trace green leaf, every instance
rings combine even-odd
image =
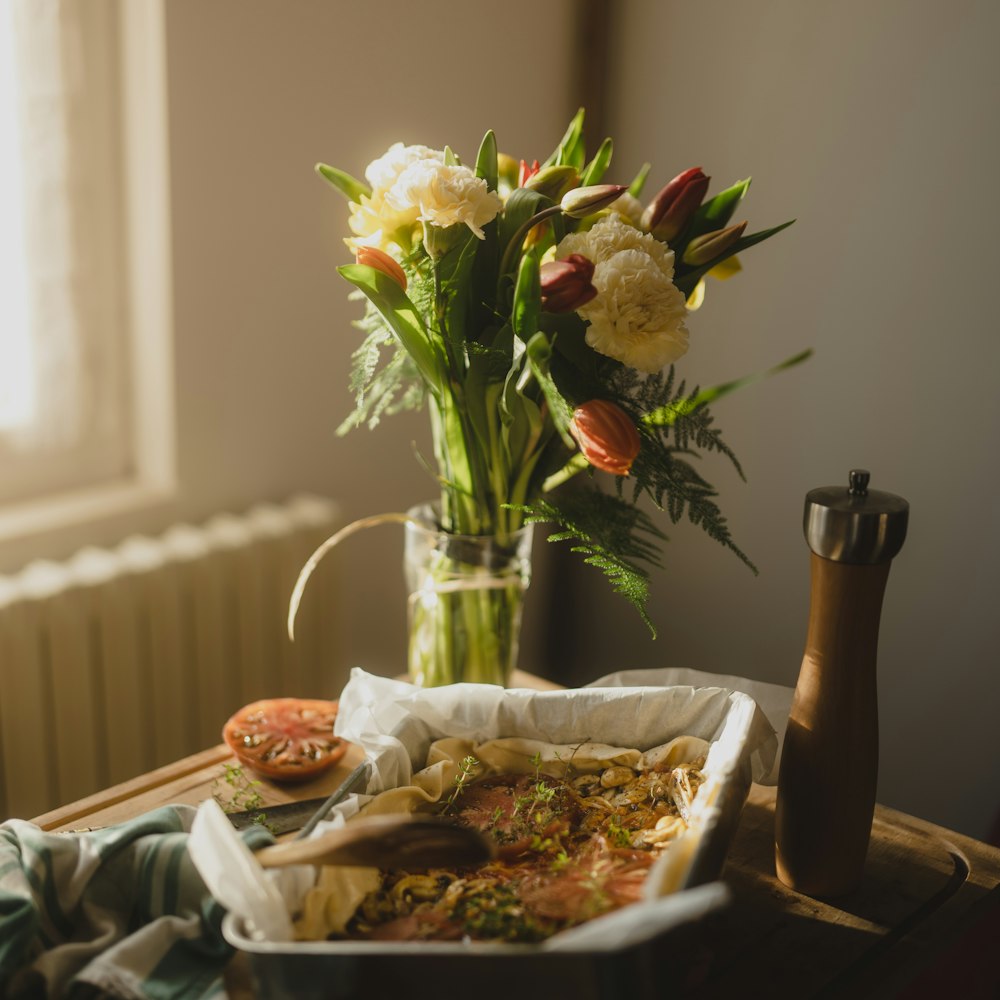
[[[510,241],[528,220],[545,209],[554,206],[552,200],[538,192],[525,188],[519,188],[510,193],[500,217],[500,223],[498,234],[501,248],[505,248]]]
[[[642,421],[651,426],[671,426],[680,418],[690,414],[700,407],[705,406],[734,391],[789,369],[809,359],[814,353],[811,348],[802,351],[765,371],[756,373],[712,387],[698,391],[693,396],[680,398],[645,415]]]
[[[585,153],[583,139],[583,126],[585,114],[585,110],[580,108],[570,123],[559,145],[541,166],[560,165],[570,165],[582,170],[585,159]]]
[[[610,164],[613,152],[613,146],[611,138],[606,138],[591,161],[584,170],[580,178],[580,186],[588,186],[600,183]]]
[[[544,428],[544,421],[539,407],[534,401],[517,390],[515,380],[510,380],[505,386],[501,401],[500,412],[502,423],[502,438],[505,450],[505,463],[508,470],[515,470],[519,472],[530,471],[519,467],[527,461],[537,459],[537,454],[532,456],[529,448],[530,442],[538,440]]]
[[[539,329],[540,301],[540,285],[539,262],[536,253],[530,251],[522,257],[515,288],[512,315],[512,323],[515,334],[526,344]]]
[[[467,325],[470,288],[470,278],[481,242],[467,227],[463,227],[455,243],[434,265],[441,291],[446,301],[443,335],[452,343],[464,343],[470,334]]]
[[[651,164],[647,162],[642,166],[629,186],[628,193],[637,199],[641,197],[648,175],[651,169]]]
[[[498,223],[495,219],[483,227],[485,239],[479,242],[471,275],[469,289],[469,310],[468,319],[470,340],[475,334],[490,336],[489,332],[496,327],[495,303],[499,262]]]
[[[547,197],[527,188],[518,188],[511,193],[499,218],[500,222],[498,229],[498,246],[501,252],[496,297],[500,299],[505,278],[519,268],[519,264],[515,265],[520,251],[520,245],[530,230],[524,227],[533,217],[546,209],[553,209],[553,202]]]
[[[372,193],[369,187],[349,174],[336,168],[323,163],[318,163],[315,168],[318,174],[338,190],[351,202],[359,202],[362,196],[368,196]]]
[[[575,313],[552,314],[542,312],[540,328],[548,335],[553,351],[550,363],[550,372],[564,397],[576,405],[587,400],[607,395],[601,372],[603,364],[619,364],[600,355],[586,343],[586,323]]]
[[[446,166],[456,166],[461,165],[461,160],[454,152],[451,147],[446,145],[444,151],[445,157],[444,161]]]
[[[723,228],[727,225],[739,203],[745,195],[752,180],[747,178],[726,189],[704,203],[695,214],[692,223],[692,237]]]
[[[485,180],[490,191],[496,191],[498,186],[498,159],[496,138],[494,132],[490,129],[484,136],[478,152],[476,164],[476,175]]]
[[[576,448],[568,429],[573,415],[572,406],[561,394],[550,374],[549,367],[553,349],[545,333],[537,332],[528,342],[527,354],[529,365],[548,403],[554,424],[567,447]]]
[[[417,309],[396,282],[382,272],[366,265],[353,264],[339,267],[338,272],[367,296],[404,348],[412,358],[431,391],[440,395],[446,384],[445,368],[439,351],[433,342]]]
[[[484,454],[490,454],[490,415],[488,411],[487,400],[489,387],[498,384],[504,377],[514,338],[508,324],[496,332],[491,345],[470,344],[469,359],[464,390],[469,417]]]

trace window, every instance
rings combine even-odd
[[[165,484],[170,478],[168,242],[162,12],[160,3],[131,3],[122,0],[3,0],[0,4],[0,218],[6,220],[0,230],[0,505],[33,504],[74,491]],[[137,185],[142,176],[141,212]]]

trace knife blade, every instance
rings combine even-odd
[[[228,817],[236,830],[243,830],[255,824],[265,825],[275,836],[299,830],[298,838],[302,838],[312,831],[318,823],[326,817],[332,807],[340,802],[358,785],[369,776],[369,766],[367,761],[363,761],[348,776],[331,795],[288,803],[266,806],[251,810],[229,813]]]
[[[266,826],[275,836],[298,830],[306,824],[321,805],[327,801],[326,796],[294,802],[264,806],[251,810],[227,813],[228,818],[236,830],[244,830],[256,824]]]

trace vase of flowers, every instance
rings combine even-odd
[[[697,471],[693,462],[701,453],[717,451],[739,466],[715,425],[708,404],[749,380],[690,390],[673,367],[688,349],[688,318],[702,303],[707,277],[726,277],[740,270],[737,255],[785,227],[746,233],[747,223],[731,221],[750,183],[743,180],[708,198],[709,179],[699,167],[685,170],[643,203],[648,164],[627,184],[607,183],[613,148],[609,138],[588,158],[581,110],[545,162],[516,160],[499,152],[493,132],[486,133],[475,160],[466,164],[451,150],[396,144],[367,167],[364,180],[322,163],[317,171],[349,200],[352,263],[337,268],[364,301],[363,338],[354,355],[352,383],[357,405],[340,432],[423,407],[429,415],[438,495],[434,516],[411,514],[411,550],[430,547],[433,566],[413,585],[411,603],[411,668],[422,683],[506,679],[526,576],[524,527],[543,522],[555,525],[548,541],[569,541],[586,562],[603,570],[616,591],[632,602],[655,635],[646,607],[650,567],[658,565],[663,532],[637,502],[645,496],[674,523],[686,517],[751,565],[732,539],[709,483]],[[453,549],[469,552],[469,538],[508,560],[499,580],[484,588],[452,580]],[[487,647],[502,650],[504,665],[485,670],[478,653]]]
[[[465,681],[506,685],[516,664],[522,611],[531,572],[532,525],[525,525],[505,535],[466,535],[443,530],[436,505],[424,504],[409,510],[405,533],[404,565],[408,596],[408,671],[415,685],[434,686]]]

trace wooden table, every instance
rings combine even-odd
[[[1000,997],[1000,961],[994,953],[1000,943],[1000,850],[891,809],[878,806],[862,887],[850,896],[827,903],[798,894],[776,880],[773,852],[774,788],[753,785],[723,876],[733,892],[733,904],[709,921],[686,946],[682,963],[671,959],[671,968],[683,968],[684,983],[674,979],[671,995],[698,997],[750,996],[791,997],[918,997],[942,995],[964,999]],[[110,825],[168,803],[196,804],[211,795],[231,758],[225,746],[217,746],[36,819],[44,829],[59,830]],[[280,787],[264,781],[258,787],[266,805],[326,795],[340,783],[361,758],[354,747],[333,771],[308,784]],[[233,997],[249,995],[238,967],[229,986]]]

